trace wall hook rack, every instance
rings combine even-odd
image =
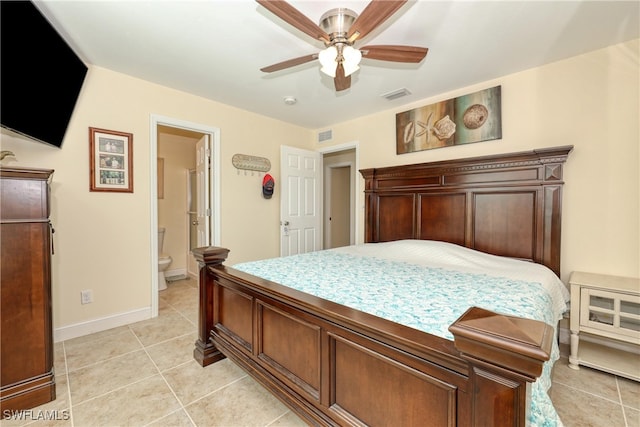
[[[271,163],[267,158],[263,157],[240,154],[234,154],[232,158],[232,162],[233,166],[237,168],[239,173],[240,170],[248,171],[267,172],[271,169]]]

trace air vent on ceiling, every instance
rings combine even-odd
[[[330,129],[328,130],[320,131],[318,134],[318,142],[321,143],[326,142],[332,140],[332,130]]]
[[[380,96],[385,98],[388,100],[394,100],[401,97],[411,94],[409,90],[405,88],[401,88],[381,95]]]

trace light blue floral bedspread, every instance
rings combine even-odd
[[[472,305],[501,313],[539,320],[556,327],[559,314],[555,312],[549,293],[538,283],[474,273],[454,271],[375,257],[364,257],[338,251],[321,251],[297,255],[239,264],[234,268],[331,301],[447,339],[454,339],[447,328]],[[553,363],[560,355],[555,341],[550,361],[545,364],[543,375],[532,385],[532,405],[530,413],[530,424],[537,426],[553,426],[562,425],[547,393],[551,384],[550,373]]]

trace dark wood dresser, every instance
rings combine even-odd
[[[52,230],[49,218],[50,210],[50,192],[49,181],[54,170],[0,167],[0,310],[0,406],[2,417],[9,411],[32,408],[55,399],[55,384],[53,368],[53,347],[51,301],[51,278]]]

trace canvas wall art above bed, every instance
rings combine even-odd
[[[495,87],[417,108],[396,114],[396,143],[397,155],[412,152],[498,139],[502,138],[501,93],[501,86]]]
[[[240,264],[233,268],[222,265],[229,251],[223,248],[199,248],[193,252],[201,264],[199,334],[193,356],[204,366],[229,356],[311,425],[426,425],[444,426],[465,425],[561,425],[546,392],[552,364],[558,356],[555,329],[569,295],[559,278],[562,168],[572,147],[558,147],[528,152],[361,171],[365,179],[365,245]]]

